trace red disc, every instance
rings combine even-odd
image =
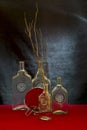
[[[38,99],[39,95],[44,91],[42,90],[44,89],[40,88],[36,87],[38,88],[33,88],[27,92],[27,94],[25,96],[25,103],[29,108],[34,109],[32,108],[38,107]]]

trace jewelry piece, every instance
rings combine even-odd
[[[52,118],[47,116],[43,116],[39,118],[42,120],[43,120],[47,121],[52,119]]]
[[[32,114],[33,113],[35,115],[39,114],[38,113],[38,109],[39,108],[35,107],[32,109],[27,109],[27,111],[25,113],[26,116],[28,116]]]
[[[25,105],[19,105],[13,108],[11,109],[14,110],[27,110],[29,108]]]
[[[52,112],[54,113],[53,114],[59,115],[63,114],[67,114],[68,113],[62,110],[56,110]]]

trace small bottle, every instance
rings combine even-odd
[[[39,112],[51,112],[52,109],[51,96],[48,91],[48,84],[44,84],[44,88],[43,91],[39,97]]]
[[[60,111],[61,110],[63,112],[67,113],[68,111],[68,92],[67,91],[63,86],[61,82],[61,77],[58,77],[57,80],[57,85],[53,88],[52,93],[52,105],[53,111],[58,110]],[[56,112],[57,112],[58,111],[56,111]]]
[[[33,80],[32,79],[33,87],[42,87],[43,89],[43,84],[44,82],[48,84],[48,91],[51,92],[51,82],[46,76],[44,72],[43,63],[43,61],[42,60],[38,60],[38,69],[36,74]]]
[[[25,93],[26,95],[27,91],[29,91],[32,87],[32,81],[31,77],[26,71],[24,68],[24,63],[25,62],[21,61],[19,63],[19,70],[16,75],[12,77],[12,105],[13,111],[15,107],[19,105],[23,105],[24,103]]]

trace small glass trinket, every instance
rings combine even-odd
[[[44,84],[44,88],[43,91],[39,97],[39,112],[51,112],[52,111],[52,107],[51,96],[49,92],[48,91],[48,84]]]

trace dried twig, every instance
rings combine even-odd
[[[29,25],[26,19],[26,16],[24,16],[24,19],[26,28],[26,32],[30,40],[30,42],[32,46],[33,51],[38,61],[39,57],[38,50],[38,45],[37,34],[36,25],[38,12],[38,7],[35,14],[35,18],[33,23],[33,19],[32,22],[29,23]],[[34,38],[36,45],[36,50],[35,48],[32,36],[33,34],[34,31],[34,36],[35,40]]]
[[[26,17],[24,17],[26,29],[27,33],[31,43],[34,54],[36,53],[34,45],[32,38],[32,28],[33,22],[29,23],[29,26],[26,19]]]
[[[36,5],[36,9],[34,21],[32,19],[32,22],[29,22],[29,25],[28,23],[25,15],[24,18],[26,28],[26,32],[30,40],[30,42],[32,46],[33,51],[38,61],[39,60],[41,59],[43,63],[44,59],[44,58],[46,51],[45,53],[46,49],[46,46],[43,46],[42,37],[42,33],[40,29],[36,29],[38,28],[36,27],[37,21],[38,11],[39,13],[38,8]],[[41,57],[40,59],[39,50],[39,44],[40,46]],[[34,40],[33,38],[34,36]]]
[[[36,52],[37,58],[39,56],[38,51],[38,45],[37,34],[36,25],[38,13],[38,7],[36,5],[36,10],[34,23],[34,33],[36,45]]]
[[[42,62],[43,60],[43,51],[42,38],[42,34],[41,29],[39,29],[39,33],[40,39],[39,38],[40,42],[40,48],[42,53],[41,57],[42,55]]]

